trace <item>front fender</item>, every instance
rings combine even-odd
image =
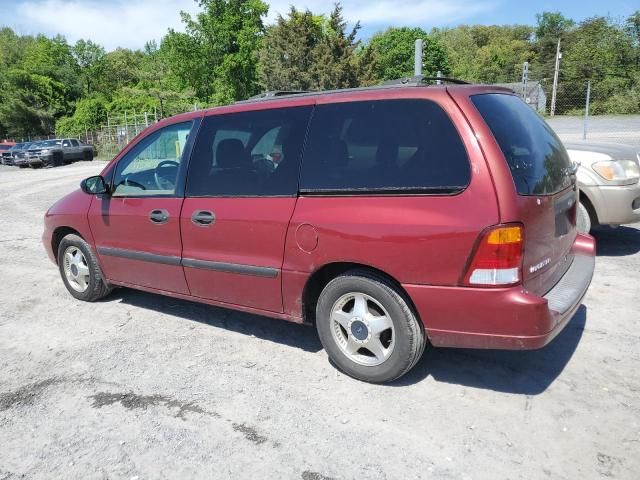
[[[44,230],[42,238],[43,244],[51,260],[57,264],[57,254],[54,250],[53,242],[56,231],[62,228],[70,229],[76,231],[95,251],[95,243],[90,229],[87,215],[93,198],[93,195],[87,195],[79,189],[62,198],[51,207],[46,213],[44,219]]]

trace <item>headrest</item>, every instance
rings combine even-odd
[[[241,140],[237,139],[226,139],[219,142],[216,151],[216,163],[219,168],[229,168],[240,167],[245,157],[245,149]]]

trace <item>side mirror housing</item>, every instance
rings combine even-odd
[[[103,177],[98,175],[99,176],[95,176],[89,177],[83,180],[80,185],[81,190],[85,193],[90,195],[109,194],[109,189],[108,185]]]

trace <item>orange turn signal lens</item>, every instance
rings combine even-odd
[[[510,227],[503,227],[497,228],[491,231],[488,236],[486,240],[488,244],[495,245],[502,245],[512,243],[518,243],[522,242],[522,228],[518,226],[514,226]]]

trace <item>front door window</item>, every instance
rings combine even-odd
[[[114,175],[112,192],[113,197],[132,196],[171,196],[175,194],[178,181],[178,173],[182,163],[184,150],[192,127],[192,122],[184,122],[167,127],[152,134],[138,145],[119,161]]]

